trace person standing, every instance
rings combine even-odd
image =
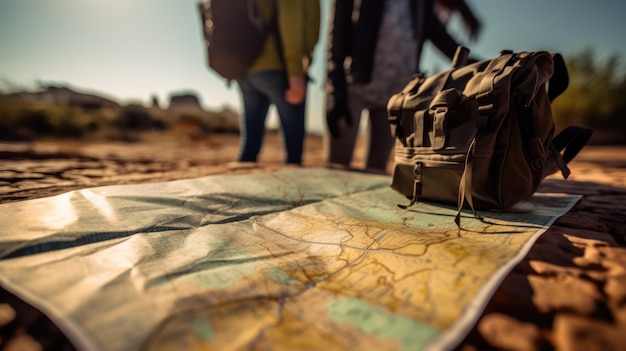
[[[313,50],[318,40],[320,27],[320,7],[319,0],[255,0],[266,26],[273,28],[267,37],[261,54],[245,75],[236,80],[240,91],[243,104],[243,111],[241,121],[241,142],[238,162],[256,162],[261,149],[266,129],[265,125],[268,111],[271,105],[275,105],[278,112],[283,143],[286,153],[285,164],[301,164],[305,134],[305,106],[308,78],[307,72],[311,63]]]
[[[458,44],[437,17],[434,8],[434,0],[335,0],[331,7],[326,88],[327,94],[327,126],[330,133],[328,140],[328,165],[349,168],[352,160],[362,111],[368,111],[369,123],[366,137],[365,171],[385,173],[395,139],[390,135],[386,106],[390,96],[401,90],[418,70],[424,41],[429,40],[446,56],[452,60]],[[473,37],[478,31],[481,23],[469,12],[474,22],[469,23],[463,18]]]

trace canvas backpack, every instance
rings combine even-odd
[[[421,200],[425,200],[456,205],[458,209],[455,221],[459,227],[462,208],[468,205],[477,219],[476,210],[511,210],[515,205],[531,196],[545,177],[559,170],[566,179],[570,172],[567,165],[589,140],[592,130],[581,126],[568,126],[556,136],[550,103],[567,88],[568,82],[567,70],[561,55],[544,52],[520,52],[502,51],[498,57],[465,65],[469,49],[460,46],[453,60],[453,68],[428,78],[421,75],[414,76],[404,89],[390,98],[387,106],[391,132],[396,139],[394,165],[391,187],[411,200],[409,205]]]
[[[262,17],[255,4],[255,0],[205,0],[199,4],[199,11],[201,17],[209,67],[223,77],[229,80],[233,80],[243,76],[258,57],[262,51],[266,35],[268,31],[264,24]]]

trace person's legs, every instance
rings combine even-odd
[[[385,172],[387,167],[394,144],[395,138],[391,135],[389,125],[386,107],[369,108],[369,139],[366,145],[366,169]]]
[[[277,109],[280,121],[284,147],[286,151],[286,163],[295,164],[300,164],[302,157],[305,132],[305,103],[294,105],[285,101],[285,92],[288,87],[288,83],[287,78],[284,72],[279,70],[252,73],[248,75],[249,80],[256,90],[266,98],[269,103],[273,103]],[[267,109],[263,112],[267,115]]]
[[[269,98],[262,93],[257,87],[255,75],[251,74],[237,80],[242,95],[243,109],[241,120],[241,143],[238,161],[251,162],[256,162],[260,151],[265,133],[265,123],[270,103]]]
[[[353,94],[348,93],[348,108],[350,112],[352,121],[352,126],[349,126],[343,119],[339,125],[341,135],[338,138],[328,135],[329,150],[328,161],[331,164],[335,164],[342,165],[346,167],[350,167],[353,155],[356,140],[358,135],[361,116],[364,106],[362,100]]]
[[[284,90],[279,90],[280,94],[277,96],[271,96],[272,100],[277,109],[280,121],[284,147],[286,151],[286,156],[285,163],[292,164],[301,164],[304,145],[305,133],[305,101],[299,104],[292,104],[287,102],[284,95],[287,87],[285,84]]]
[[[292,164],[301,164],[304,145],[305,131],[305,102],[295,105],[286,102],[285,100],[275,102],[277,108],[280,120],[284,146],[286,150],[286,158],[285,163]]]

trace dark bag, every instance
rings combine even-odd
[[[460,46],[453,62],[453,69],[428,78],[416,75],[401,92],[392,96],[387,104],[392,135],[396,136],[395,159],[391,187],[409,198],[412,204],[417,201],[426,200],[458,205],[456,223],[459,224],[461,211],[466,202],[478,219],[475,209],[510,210],[519,202],[531,196],[545,177],[559,170],[566,179],[570,172],[567,165],[590,139],[592,131],[586,127],[570,126],[554,137],[555,128],[551,108],[551,101],[563,92],[568,84],[568,76],[564,61],[560,55],[546,52],[501,52],[499,57],[463,66],[469,51]]]
[[[236,79],[244,75],[260,54],[263,48],[267,31],[264,25],[261,15],[257,9],[254,0],[207,0],[199,4],[199,9],[203,26],[204,36],[209,67],[223,77],[229,80]]]

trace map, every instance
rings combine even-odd
[[[163,183],[90,188],[41,199],[0,205],[0,284],[50,316],[80,350],[207,350],[412,350],[453,348],[467,335],[500,282],[551,223],[575,204],[579,197],[536,193],[525,205],[525,212],[481,212],[483,222],[464,212],[460,230],[453,221],[457,208],[431,203],[419,203],[403,210],[396,205],[409,201],[389,187],[389,177],[346,171],[304,168],[263,174],[214,176]]]

